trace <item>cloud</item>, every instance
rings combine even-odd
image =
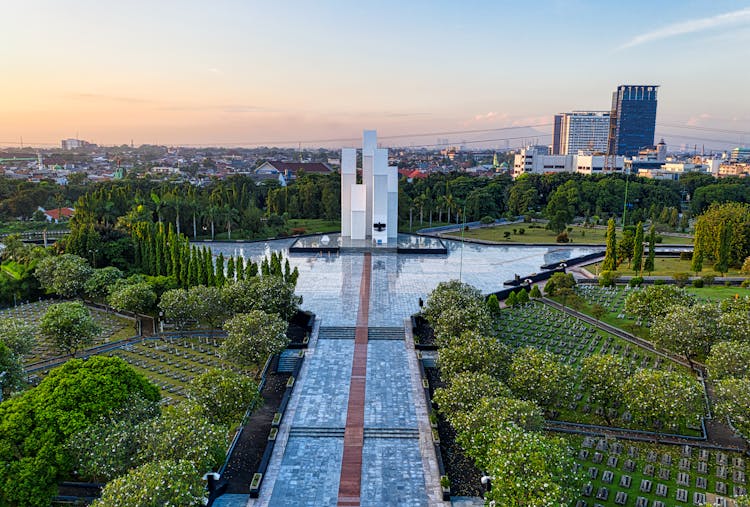
[[[665,39],[681,35],[699,32],[720,27],[750,23],[750,8],[747,8],[730,12],[709,17],[685,21],[664,26],[655,30],[638,35],[619,47],[618,49],[625,49],[648,43],[653,41]]]
[[[699,126],[701,125],[703,120],[711,119],[713,117],[708,113],[702,113],[696,116],[691,116],[686,122],[687,125],[692,126]]]

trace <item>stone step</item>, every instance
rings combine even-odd
[[[344,437],[344,427],[292,427],[289,432],[289,436],[308,437],[322,438],[325,437]]]
[[[364,438],[419,438],[419,432],[417,428],[364,428]]]
[[[405,336],[405,331],[403,327],[369,327],[368,330],[368,339],[391,340],[404,340]]]
[[[299,358],[299,351],[294,349],[290,349],[282,352],[279,358],[277,369],[278,372],[287,373],[293,372]]]
[[[318,335],[318,339],[349,339],[353,340],[355,336],[355,327],[321,327]]]

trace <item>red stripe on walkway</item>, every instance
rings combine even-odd
[[[368,331],[368,320],[371,274],[371,255],[368,251],[364,256],[363,270],[360,288],[359,303],[355,333],[354,351],[346,423],[344,435],[344,445],[338,496],[338,507],[358,507],[360,503],[360,493],[362,466],[362,458],[364,423],[364,411],[367,353]]]

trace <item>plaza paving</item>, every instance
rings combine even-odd
[[[591,248],[561,247],[500,247],[446,242],[449,253],[440,257],[376,252],[368,260],[362,252],[290,257],[290,264],[300,270],[297,292],[304,297],[303,308],[316,314],[318,321],[287,413],[282,422],[274,453],[257,500],[248,499],[248,505],[292,506],[377,505],[423,506],[440,504],[439,478],[423,399],[419,399],[421,386],[410,335],[404,328],[404,321],[419,309],[418,303],[441,281],[460,278],[487,293],[503,288],[503,281],[538,271],[542,264],[566,259],[592,252]],[[292,240],[244,244],[212,244],[214,254],[238,255],[258,261],[272,250],[286,251]],[[361,422],[351,411],[359,409],[361,402],[352,404],[349,395],[358,396],[356,388],[361,367],[365,371],[364,408]],[[356,425],[361,424],[359,440],[347,438],[349,452],[360,457],[360,470],[342,469],[342,461],[346,462],[345,433],[357,436]],[[370,336],[358,357],[365,358],[360,367],[355,359],[355,327],[364,322]],[[344,477],[347,481],[360,480],[357,492],[342,494]],[[361,285],[369,265],[371,270],[369,295],[360,294]]]

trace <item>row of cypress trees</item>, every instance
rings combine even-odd
[[[297,268],[291,269],[287,258],[282,266],[283,254],[272,252],[270,259],[264,258],[260,265],[252,261],[245,262],[242,256],[225,258],[222,252],[214,259],[210,247],[191,244],[187,237],[174,231],[171,223],[165,228],[164,223],[151,223],[143,222],[134,226],[131,233],[134,244],[135,266],[144,273],[155,276],[166,276],[174,278],[180,287],[185,288],[198,285],[213,286],[219,287],[230,281],[249,279],[260,274],[264,276],[281,276],[288,282],[295,284],[299,275]]]

